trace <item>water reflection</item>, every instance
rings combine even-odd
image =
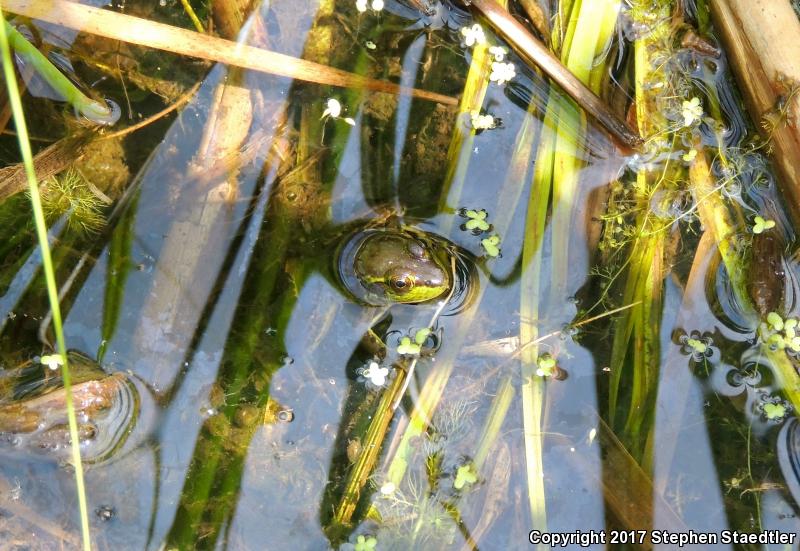
[[[747,525],[755,507],[768,506],[761,526],[793,527],[791,501],[777,489],[781,481],[772,468],[776,454],[788,489],[796,501],[796,423],[780,395],[780,365],[752,340],[759,320],[736,300],[708,234],[697,240],[687,195],[673,202],[666,191],[652,194],[646,207],[664,221],[666,239],[649,253],[659,270],[629,276],[663,290],[656,307],[625,325],[622,315],[577,325],[611,307],[635,308],[617,274],[589,267],[619,253],[599,247],[617,215],[608,208],[631,200],[630,189],[618,181],[646,168],[658,173],[675,159],[671,151],[623,159],[568,101],[519,63],[510,86],[487,86],[480,104],[504,123],[479,135],[451,108],[417,99],[305,85],[217,66],[206,76],[193,102],[167,132],[139,173],[103,250],[75,268],[77,282],[66,298],[68,343],[102,358],[115,399],[127,404],[107,442],[85,449],[93,463],[87,476],[99,545],[117,549],[251,547],[349,548],[376,539],[381,548],[522,548],[535,521],[554,531],[617,528],[717,531]],[[394,1],[380,17],[317,13],[314,3],[264,3],[246,28],[277,30],[251,39],[279,51],[444,93],[460,93],[474,50],[462,50],[460,26],[471,21],[467,12],[437,1],[427,16]],[[349,277],[354,258],[334,267],[336,251],[355,232],[377,232],[387,212],[419,234],[436,237],[467,259],[465,300],[432,316],[438,301],[355,301],[343,291],[336,269]],[[19,477],[27,504],[54,503],[42,509],[50,516],[72,519],[70,476],[41,452],[30,469],[14,454],[2,472],[9,481]],[[784,250],[792,236],[775,233],[776,241],[754,240],[768,269],[754,286],[766,307],[788,318],[795,305],[795,264]],[[609,386],[621,369],[646,352],[653,362],[618,391],[624,402],[650,376],[641,408],[625,419],[609,404]],[[564,173],[538,187],[537,146],[555,143]],[[34,255],[0,301],[6,312],[24,300]],[[622,361],[610,351],[617,334],[629,338],[634,323],[649,325],[651,340],[636,336]],[[778,208],[769,184],[750,198],[760,207]],[[467,227],[459,212],[486,212],[486,227]],[[721,134],[725,144],[742,136],[740,114],[732,111],[732,130]],[[352,121],[324,113],[333,98]],[[5,321],[16,334],[35,334],[39,329]],[[62,422],[32,417],[37,432]],[[0,412],[24,420],[23,402]],[[318,49],[320,34],[342,48]],[[132,439],[125,416],[140,420]],[[752,165],[742,185],[761,178]],[[496,256],[482,241],[496,234]],[[557,187],[573,178],[572,190]]]

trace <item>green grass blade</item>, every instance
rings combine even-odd
[[[188,0],[181,0],[184,10],[192,22],[196,30],[201,33],[206,32],[202,24]]]
[[[463,187],[472,153],[475,131],[470,128],[465,128],[461,123],[454,126],[453,135],[447,155],[448,166],[444,181],[444,188],[441,198],[440,210],[445,210],[449,202],[457,207],[459,201],[463,191]],[[471,113],[479,112],[485,98],[488,87],[491,62],[491,57],[488,52],[489,44],[478,44],[473,49],[472,60],[463,91],[458,113],[459,120]]]
[[[122,310],[127,279],[130,272],[128,264],[130,261],[138,199],[138,194],[118,223],[112,236],[108,251],[108,263],[106,273],[106,282],[104,294],[102,323],[101,328],[101,343],[97,356],[98,361],[102,362],[109,342],[114,338]]]
[[[447,169],[439,207],[439,211],[446,211],[449,203],[454,208],[458,208],[462,196],[464,184],[472,154],[475,130],[471,128],[464,128],[460,122],[455,126],[447,155]],[[484,102],[489,86],[489,79],[493,57],[489,52],[490,43],[480,43],[475,45],[472,52],[472,58],[459,105],[458,118],[459,122],[473,113],[479,113]],[[508,0],[501,0],[497,2],[503,7],[507,8]],[[446,236],[449,232],[449,226],[444,224],[443,229]]]
[[[77,112],[94,122],[102,124],[107,124],[115,122],[117,116],[109,106],[88,97],[75,86],[71,81],[19,32],[4,20],[3,26],[9,46],[35,70],[43,80],[73,106]]]
[[[80,512],[83,549],[87,551],[91,549],[87,504],[75,411],[72,396],[70,375],[58,296],[58,292],[47,234],[47,229],[42,208],[40,195],[33,164],[33,157],[29,141],[19,90],[14,72],[6,21],[0,12],[0,54],[2,54],[3,69],[11,107],[16,127],[20,149],[28,182],[38,241],[41,249],[43,266],[57,343],[57,350],[63,359],[62,374],[65,392],[72,454]]]
[[[506,376],[498,386],[495,396],[493,400],[482,431],[481,436],[476,447],[476,451],[473,458],[474,465],[477,471],[481,471],[487,458],[498,438],[500,431],[512,402],[515,396],[515,392],[511,376]]]
[[[560,92],[554,90],[548,103],[548,114],[552,113],[557,126],[554,143],[550,148],[542,147],[537,162],[552,163],[552,184],[553,202],[552,225],[552,251],[568,251],[579,178],[584,164],[581,153],[584,133],[587,125],[585,114],[571,101],[565,101]],[[566,33],[566,40],[561,55],[562,61],[579,79],[598,93],[601,82],[591,78],[595,74],[605,75],[606,60],[602,58],[610,41],[614,38],[617,19],[622,4],[619,0],[596,0],[592,2],[577,2],[573,5]],[[551,280],[553,284],[551,292],[553,300],[561,300],[568,280],[570,257],[568,253],[553,256]]]
[[[546,385],[544,379],[536,374],[536,362],[538,354],[538,346],[531,346],[523,350],[521,357],[521,374],[523,382],[520,390],[522,399],[528,497],[533,529],[546,531],[547,527],[543,455],[543,431]],[[550,196],[550,178],[541,174],[552,170],[545,162],[543,169],[537,163],[530,192],[525,225],[525,240],[523,246],[523,264],[526,268],[521,277],[520,294],[520,339],[522,343],[533,343],[539,335],[540,291],[540,279],[542,268],[542,242],[544,238],[547,208]],[[544,141],[548,134],[544,134],[541,147],[549,147]]]

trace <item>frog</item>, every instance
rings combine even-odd
[[[373,306],[388,306],[392,304],[421,304],[444,299],[449,295],[454,283],[454,277],[451,258],[453,254],[451,244],[442,239],[410,226],[386,224],[377,227],[369,227],[348,236],[341,245],[337,255],[338,275],[341,283],[351,296],[359,302]]]
[[[334,224],[330,219],[330,190],[323,183],[323,167],[328,151],[320,148],[316,153],[299,155],[296,164],[281,175],[272,193],[284,216],[296,221],[298,231],[290,245],[297,247],[297,256],[324,259],[334,250],[333,274],[324,269],[320,271],[359,304],[371,306],[390,306],[394,304],[423,304],[447,298],[455,282],[453,256],[461,254],[455,245],[443,238],[419,229],[404,217],[403,209],[387,204],[371,205],[368,212],[353,212],[350,221]]]
[[[68,457],[71,451],[66,402],[66,394],[60,374],[37,362],[28,361],[16,368],[5,370],[0,378],[0,454],[15,449],[47,454],[62,459]],[[67,355],[73,377],[72,388],[72,399],[78,423],[77,429],[84,462],[96,463],[109,458],[114,451],[122,447],[136,424],[142,395],[134,380],[120,372],[109,374],[93,359],[77,350],[69,350]]]

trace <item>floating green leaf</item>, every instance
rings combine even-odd
[[[415,334],[414,339],[415,343],[419,345],[423,345],[428,338],[431,333],[430,329],[426,327],[418,330]]]
[[[411,341],[410,337],[401,337],[400,343],[397,348],[397,352],[401,355],[414,356],[419,355],[421,348],[420,344]]]
[[[500,242],[500,237],[496,234],[481,240],[481,244],[488,256],[492,257],[496,257],[500,255],[501,250],[498,246]]]
[[[459,490],[463,489],[467,485],[475,484],[478,478],[473,466],[469,463],[458,467],[455,479],[453,485],[455,489]]]
[[[767,418],[767,419],[774,420],[783,418],[786,414],[786,407],[782,403],[778,402],[779,403],[768,403],[763,406],[763,410]]]
[[[752,232],[755,234],[759,234],[766,230],[773,228],[776,224],[774,220],[765,219],[760,216],[756,216],[753,223]]]

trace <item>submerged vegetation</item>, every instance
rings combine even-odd
[[[57,0],[46,10],[34,3],[3,1],[10,21],[1,31],[7,91],[0,99],[0,232],[0,444],[3,499],[2,538],[44,550],[62,544],[102,549],[246,549],[254,546],[369,550],[529,548],[528,532],[594,530],[799,531],[800,310],[793,197],[782,195],[770,165],[774,141],[794,119],[798,86],[788,75],[775,76],[782,100],[760,120],[750,121],[728,68],[737,61],[718,41],[709,0],[499,0],[490,7],[437,0],[207,1],[173,0],[100,9]],[[531,63],[524,41],[539,40],[594,96],[568,95]],[[643,143],[632,152],[597,125],[611,118],[637,132]]]

